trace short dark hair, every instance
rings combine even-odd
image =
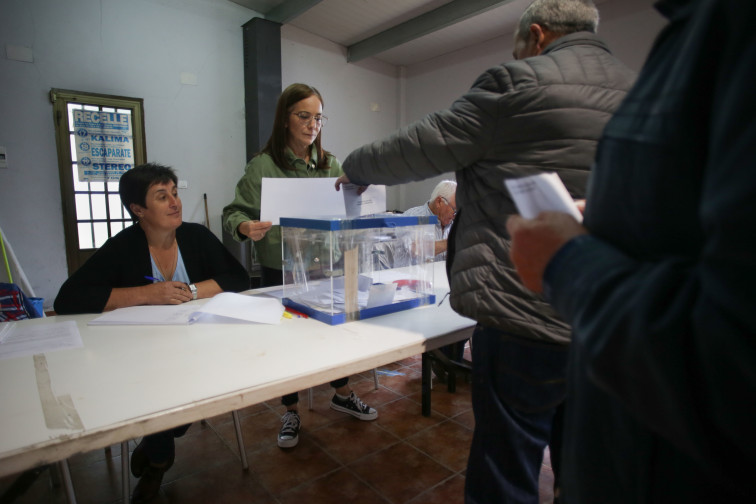
[[[147,163],[135,167],[127,171],[121,176],[119,184],[119,193],[123,205],[128,211],[133,221],[137,221],[136,215],[132,211],[130,207],[132,203],[146,208],[146,196],[149,189],[152,185],[159,184],[163,184],[172,181],[177,184],[178,180],[172,168],[167,166],[155,163]]]

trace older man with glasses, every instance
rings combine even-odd
[[[436,226],[436,238],[434,252],[436,260],[446,260],[447,241],[452,222],[456,214],[456,192],[457,182],[449,180],[443,180],[437,184],[432,192],[429,200],[422,205],[410,208],[404,212],[404,215],[411,216],[428,216],[435,215],[438,219]]]

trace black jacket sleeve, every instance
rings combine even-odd
[[[107,241],[63,284],[54,302],[54,309],[57,314],[96,313],[102,312],[109,298],[113,288],[130,287],[145,285],[151,282],[144,275],[152,275],[148,245],[143,230],[137,225],[132,225]]]

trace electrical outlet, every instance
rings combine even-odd
[[[188,187],[188,181],[184,180],[179,180],[178,183],[177,187],[180,189],[187,189]]]

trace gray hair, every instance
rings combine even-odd
[[[436,185],[432,193],[429,201],[433,201],[439,196],[440,196],[449,202],[454,194],[455,196],[457,185],[456,181],[449,180],[443,180]]]
[[[532,24],[537,24],[550,31],[561,36],[581,31],[596,33],[599,21],[599,13],[592,0],[534,0],[521,16],[517,30],[517,35],[527,40],[529,29]]]

